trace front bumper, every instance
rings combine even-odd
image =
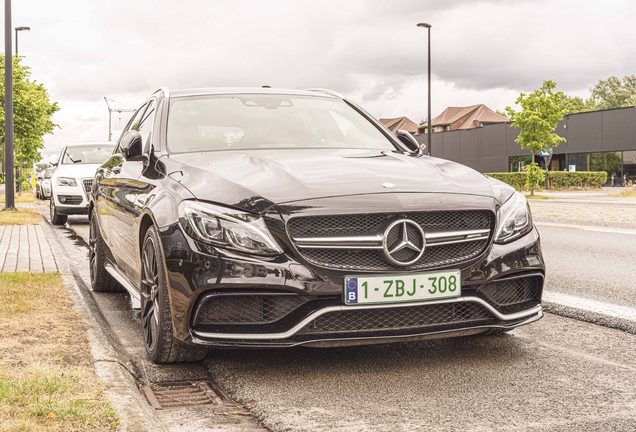
[[[459,266],[462,274],[462,297],[447,300],[380,305],[345,305],[343,299],[344,277],[351,272],[319,269],[286,255],[270,259],[259,259],[228,254],[195,242],[181,231],[181,227],[176,224],[160,232],[166,260],[170,300],[177,338],[185,342],[218,347],[253,347],[328,346],[355,345],[482,333],[492,329],[511,329],[542,318],[541,299],[545,269],[537,230],[507,245],[491,245],[485,254],[467,265]]]
[[[84,188],[84,181],[92,179],[75,179],[77,186],[55,186],[53,195],[51,197],[54,201],[57,213],[65,215],[88,214],[88,207],[89,203],[87,194]],[[51,193],[49,190],[49,196]]]

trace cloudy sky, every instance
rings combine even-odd
[[[512,104],[520,92],[536,90],[546,78],[556,81],[559,89],[573,95],[588,96],[590,87],[603,78],[636,74],[634,33],[636,2],[613,0],[504,0],[476,1],[448,0],[124,0],[13,0],[13,26],[30,26],[32,31],[19,33],[19,54],[32,69],[32,78],[44,83],[61,108],[53,120],[61,127],[45,138],[45,155],[57,153],[66,142],[108,139],[108,112],[104,96],[120,103],[113,107],[137,107],[158,87],[268,86],[289,88],[328,87],[363,105],[375,117],[407,116],[417,122],[426,117],[426,81],[427,31],[415,26],[419,22],[432,23],[432,105],[434,117],[446,107],[483,103],[496,110]],[[117,139],[128,117],[113,112],[113,140]]]

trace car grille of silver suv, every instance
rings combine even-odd
[[[83,184],[86,196],[88,197],[90,194],[94,179],[84,179],[83,182]]]

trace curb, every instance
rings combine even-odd
[[[83,318],[88,327],[87,333],[96,373],[105,385],[104,393],[119,416],[120,420],[118,430],[127,431],[168,431],[156,415],[139,390],[136,383],[132,363],[119,343],[93,299],[92,292],[75,273],[72,262],[61,244],[48,220],[41,214],[43,230],[54,254],[56,263],[65,287],[74,303],[74,308]]]
[[[636,335],[636,309],[584,299],[549,291],[544,291],[542,305],[544,312],[598,325],[619,330]]]

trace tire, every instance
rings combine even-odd
[[[154,226],[151,226],[145,234],[141,250],[141,317],[145,348],[148,358],[156,363],[167,363],[197,361],[203,359],[207,353],[207,348],[189,345],[179,340],[174,336],[172,316],[170,306],[163,257],[157,232]]]
[[[51,195],[50,206],[50,215],[51,223],[54,225],[63,225],[67,222],[68,216],[66,215],[62,215],[58,213],[57,212],[55,205],[55,199],[53,198],[53,194]]]
[[[89,259],[90,281],[92,290],[96,292],[108,292],[121,291],[122,287],[119,284],[105,269],[106,259],[106,247],[100,231],[95,209],[93,209],[91,215],[89,230]]]
[[[41,197],[40,192],[38,187],[36,187],[36,199],[41,199]]]

